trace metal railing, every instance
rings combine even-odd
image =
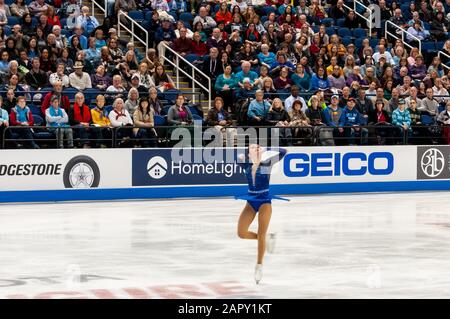
[[[438,56],[441,60],[442,62],[441,55],[443,55],[444,56],[450,60],[450,55],[449,55],[442,51],[438,51]],[[450,69],[450,66],[445,65],[447,64],[442,63],[440,64],[448,70]]]
[[[354,0],[353,3],[353,8],[352,8],[344,3],[343,5],[346,9],[354,11],[356,15],[367,22],[367,24],[369,31],[369,36],[372,36],[372,29],[374,28],[373,21],[373,13],[372,9],[366,6],[361,2]],[[357,7],[361,7],[367,11],[365,12],[369,12],[369,17],[367,17],[362,14],[358,12]]]
[[[118,35],[120,38],[121,34],[121,30],[123,29],[129,33],[130,33],[131,39],[130,41],[133,42],[136,37],[136,40],[143,44],[145,48],[145,53],[146,55],[149,48],[149,36],[148,31],[137,22],[133,19],[129,17],[127,13],[121,10],[119,10],[118,15]],[[135,27],[136,27],[141,30],[144,34],[145,35],[145,39],[143,39],[139,36],[137,35],[135,31]],[[131,30],[122,20],[122,17],[130,23]]]
[[[408,131],[392,124],[382,123],[368,125],[332,127],[324,125],[312,126],[288,126],[284,127],[268,126],[229,126],[223,127],[226,134],[228,130],[236,130],[235,140],[231,146],[247,146],[255,141],[245,138],[247,129],[252,128],[257,130],[257,142],[262,145],[267,145],[280,142],[284,145],[311,146],[358,145],[403,145],[410,144],[419,145],[442,144],[450,144],[450,125],[412,125]],[[144,128],[131,125],[116,128],[88,126],[89,134],[85,139],[77,135],[76,131],[82,129],[78,126],[72,126],[73,134],[73,144],[82,147],[87,144],[93,147],[101,147],[101,145],[114,148],[131,147],[138,147],[150,145],[154,147],[178,147],[179,139],[171,139],[173,130],[182,126],[157,125],[152,128]],[[25,148],[32,143],[44,144],[47,148],[58,147],[60,141],[68,143],[68,139],[58,140],[57,128],[50,128],[46,126],[9,126],[4,129],[2,147],[6,145],[10,148]],[[214,138],[203,136],[204,130],[214,128],[213,126],[197,126],[189,125],[184,127],[191,131],[200,128],[202,133],[200,136],[193,135],[184,145],[189,146],[217,147],[223,145],[218,145]],[[149,134],[145,137],[140,137],[134,134],[132,130],[137,128],[148,130],[154,130],[155,134]],[[17,130],[31,130],[31,138],[26,139],[17,135]],[[102,129],[102,138],[94,138]],[[38,136],[43,133],[50,133],[43,137]],[[276,136],[277,140],[271,140],[272,136]],[[286,134],[287,130],[291,134]]]
[[[410,37],[411,38],[418,42],[418,48],[421,55],[421,40],[415,36],[411,34],[409,34],[406,30],[401,27],[397,26],[397,25],[390,21],[386,21],[385,28],[385,32],[386,36],[389,35],[394,38],[397,39],[401,39],[404,45],[405,45],[411,49],[415,47],[414,46],[408,43]],[[394,33],[390,32],[388,28],[392,28],[395,29]],[[401,37],[399,36],[397,32],[401,33]],[[406,40],[405,38],[406,35]]]
[[[97,8],[103,13],[105,18],[107,17],[107,0],[103,0],[103,7],[101,3],[95,0],[91,0],[92,6],[92,14],[96,13],[95,12],[96,7]]]
[[[163,59],[171,65],[173,66],[176,73],[176,80],[177,88],[179,88],[180,72],[189,78],[192,82],[192,88],[194,92],[196,84],[201,88],[207,92],[208,96],[208,110],[212,107],[211,95],[212,93],[211,80],[209,76],[208,76],[198,68],[179,54],[175,51],[168,45],[164,43],[165,48],[174,55],[176,61],[173,61],[166,56],[162,56]],[[185,65],[189,66],[191,69],[191,74],[190,74],[182,68],[180,66],[180,60]],[[207,80],[207,87],[196,77],[198,74]],[[195,99],[193,102],[196,103]]]

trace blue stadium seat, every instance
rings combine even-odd
[[[192,22],[194,18],[192,14],[188,12],[183,12],[185,13],[181,13],[179,18],[184,22],[192,23],[190,22]]]
[[[352,38],[350,36],[346,36],[342,38],[342,44],[345,46],[347,46],[352,43]]]
[[[144,19],[148,21],[151,21],[153,13],[152,11],[147,11],[144,16]]]
[[[169,110],[171,106],[172,105],[167,105],[165,106],[164,106],[162,110],[162,114],[163,114],[167,115]]]
[[[444,106],[440,104],[438,108],[438,112],[440,113],[444,111],[445,110],[445,106]]]
[[[7,17],[8,23],[9,26],[13,26],[17,24],[20,24],[20,22],[18,18],[13,16],[9,16]]]
[[[435,49],[435,43],[431,41],[423,41],[421,42],[422,48],[421,46],[423,52],[424,51],[434,51]]]
[[[75,98],[75,94],[79,92],[77,89],[73,88],[66,88],[63,90],[63,94],[67,96],[70,99],[68,100],[73,100]]]
[[[351,33],[350,29],[346,28],[339,28],[338,31],[338,35],[341,37],[351,37],[352,34]]]
[[[61,20],[60,18],[61,27],[64,28],[67,26],[67,18],[62,18]]]
[[[431,27],[430,23],[423,21],[423,26],[425,30],[430,30],[430,26]]]
[[[178,16],[176,12],[170,11],[167,13],[172,16],[175,20],[176,22],[178,20]]]
[[[33,115],[36,115],[43,116],[42,112],[40,107],[33,104],[29,104],[28,106],[30,109]]]
[[[35,114],[31,115],[33,116],[34,126],[41,126],[45,125],[43,117],[39,115]]]
[[[427,125],[433,125],[434,123],[434,118],[431,116],[427,115],[423,115],[422,114],[421,119],[422,124]]]
[[[329,37],[330,36],[334,34],[335,34],[335,30],[334,27],[327,27],[326,29],[326,33]]]
[[[320,26],[316,25],[312,26],[311,27],[314,32],[315,33],[319,32]]]
[[[198,110],[196,109],[197,108],[191,105],[188,105],[188,106],[190,110],[193,115],[195,114],[199,115]]]
[[[379,39],[374,38],[370,38],[369,41],[370,46],[374,49],[375,49],[378,44],[379,40]]]
[[[155,126],[163,126],[167,125],[166,118],[166,117],[158,115],[154,115],[154,122]]]
[[[443,41],[437,41],[439,42],[435,42],[435,49],[438,51],[442,50],[445,42]]]
[[[109,106],[105,106],[105,109],[108,114],[113,110],[113,106],[111,105],[107,105]]]
[[[261,23],[263,23],[267,21],[268,19],[268,17],[266,16],[262,16],[260,20],[261,20]]]
[[[367,31],[362,28],[357,28],[353,29],[353,36],[356,38],[363,38],[367,37]]]
[[[345,20],[345,18],[341,18],[343,19],[337,19],[337,26],[339,27],[343,27]]]
[[[358,49],[362,47],[362,43],[364,39],[365,38],[356,38],[354,41],[354,43],[356,47],[357,49],[358,47]]]
[[[329,26],[333,26],[334,24],[334,19],[330,18],[325,18],[321,20],[321,23],[328,27]]]
[[[264,6],[263,9],[265,13],[265,15],[268,15],[273,12],[276,12],[276,9],[271,6]]]
[[[144,13],[142,11],[138,10],[132,10],[128,12],[128,16],[136,21],[140,21],[144,20]]]

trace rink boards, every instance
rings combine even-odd
[[[230,196],[245,193],[247,189],[241,166],[236,162],[237,154],[243,150],[194,148],[185,150],[163,149],[84,149],[62,150],[3,150],[0,160],[0,202],[22,202],[84,200],[98,200]],[[284,159],[272,167],[271,192],[278,194],[291,195],[330,193],[434,190],[450,190],[450,146],[385,146],[373,147],[352,146],[348,147],[290,147]]]

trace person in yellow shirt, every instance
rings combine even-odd
[[[331,75],[334,71],[335,66],[339,67],[339,76],[343,76],[344,74],[343,70],[338,64],[338,60],[336,56],[332,56],[330,62],[331,64],[326,68],[327,76],[331,76]]]
[[[107,110],[105,108],[105,103],[106,101],[104,95],[98,95],[96,98],[96,107],[91,110],[91,114],[92,122],[98,131],[98,138],[101,140],[99,144],[103,148],[107,148],[106,143],[110,141],[112,142],[112,138],[111,124],[109,119]]]

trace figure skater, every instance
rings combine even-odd
[[[255,269],[255,280],[257,285],[262,278],[262,267],[263,259],[266,248],[266,236],[272,212],[271,199],[289,200],[269,193],[269,184],[272,165],[282,159],[286,153],[286,150],[281,148],[277,149],[267,149],[267,151],[276,151],[276,155],[266,158],[262,161],[263,155],[270,154],[264,150],[257,144],[251,144],[248,148],[247,155],[242,154],[238,157],[239,163],[243,168],[248,182],[248,194],[234,197],[238,199],[248,200],[239,218],[237,231],[240,238],[258,240],[258,246],[257,263]],[[276,236],[272,233],[268,235],[267,250],[270,254],[273,252]],[[258,229],[257,234],[248,230],[258,211]]]

